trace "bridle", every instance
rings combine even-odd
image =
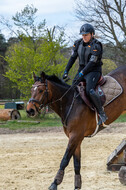
[[[40,113],[40,110],[44,107],[48,105],[50,105],[59,101],[62,102],[63,97],[74,87],[72,86],[59,98],[55,100],[50,102],[50,103],[45,104],[45,100],[44,95],[47,99],[47,103],[48,101],[48,96],[49,98],[48,92],[49,92],[48,88],[47,79],[46,79],[44,84],[40,83],[42,84],[36,85],[32,85],[32,88],[38,88],[40,86],[45,86],[45,90],[40,101],[33,98],[30,98],[28,102],[28,103],[32,103],[36,109],[37,112]],[[62,117],[62,122],[66,127],[67,123],[66,124],[67,120],[67,119],[70,114],[71,111],[76,98],[80,95],[79,94],[78,92],[77,96],[75,92],[74,94],[71,105],[70,106],[66,116],[64,120]],[[60,108],[62,114],[62,105],[60,105]],[[37,107],[35,103],[39,104],[39,108]],[[41,103],[42,102],[44,103]]]
[[[49,92],[48,87],[47,80],[44,80],[46,81],[42,84],[43,83],[36,85],[32,85],[32,88],[36,88],[36,89],[40,86],[45,86],[45,89],[43,94],[41,98],[41,100],[37,100],[33,98],[30,98],[28,102],[28,103],[32,103],[36,109],[39,114],[41,112],[39,111],[43,108],[42,107],[46,106],[45,101],[45,96],[48,102],[48,90]],[[39,104],[39,108],[37,107],[35,103]],[[41,103],[42,102],[44,103]]]

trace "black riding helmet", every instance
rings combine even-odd
[[[92,25],[87,23],[87,24],[82,25],[80,29],[80,33],[81,35],[91,33],[92,35],[92,32],[95,36],[95,31],[93,26]]]

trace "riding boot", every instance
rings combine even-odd
[[[99,96],[92,88],[89,93],[90,95],[90,97],[95,107],[96,108],[99,115],[99,119],[98,124],[99,125],[103,124],[108,118],[105,113],[101,103],[101,101]]]

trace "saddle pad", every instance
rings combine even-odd
[[[102,86],[101,87],[106,97],[106,100],[103,106],[105,106],[109,104],[110,103],[120,95],[123,91],[122,87],[121,86],[113,77],[109,76],[104,76],[106,80],[106,83]]]

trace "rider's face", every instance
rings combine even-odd
[[[89,33],[87,34],[83,34],[82,37],[84,42],[87,43],[90,41],[93,36],[93,34]]]

